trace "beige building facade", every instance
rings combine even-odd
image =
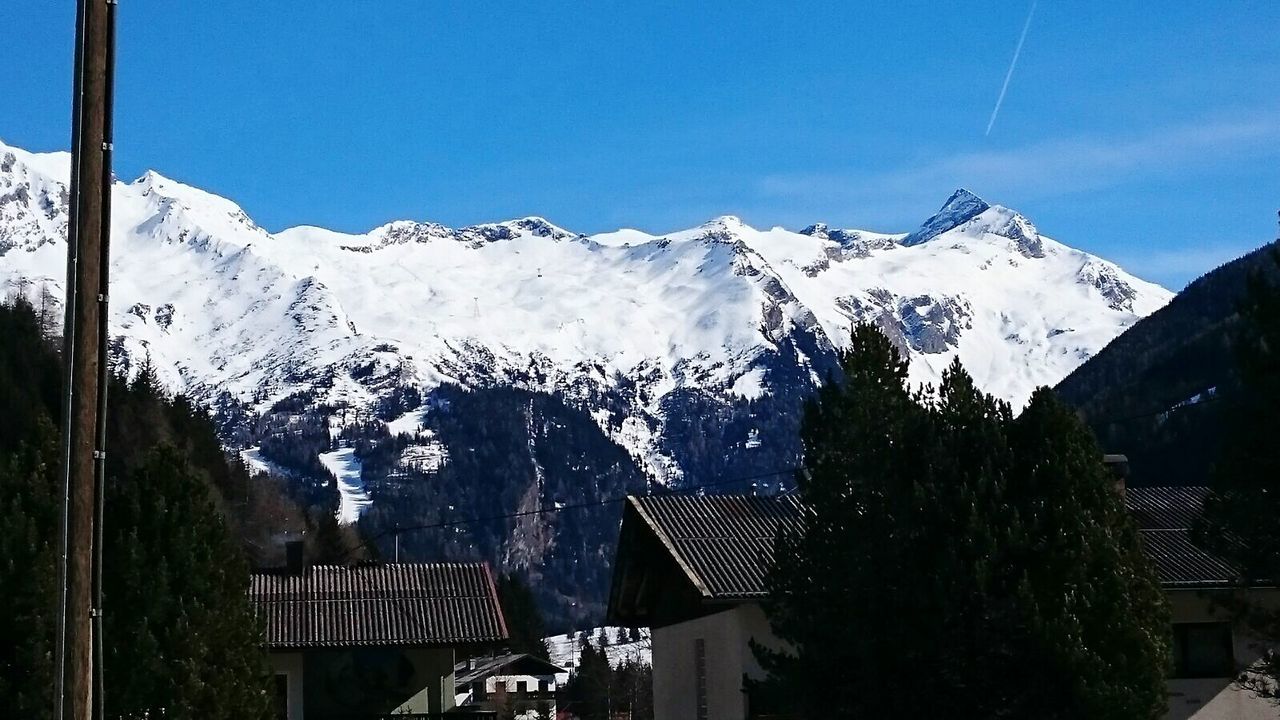
[[[750,647],[751,640],[772,647],[779,646],[762,609],[758,603],[739,603],[705,616],[652,630],[653,683],[655,718],[748,718],[750,704],[743,678],[762,679],[764,674]]]

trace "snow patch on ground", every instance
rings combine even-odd
[[[387,430],[392,435],[412,435],[418,432],[424,423],[427,412],[427,408],[423,407],[408,412],[393,420],[386,423]]]
[[[340,505],[337,515],[340,524],[350,524],[355,523],[372,502],[361,478],[362,465],[353,448],[346,447],[320,454],[318,458],[323,466],[337,478],[338,488],[340,495]]]
[[[430,431],[425,431],[419,435],[419,444],[406,446],[400,455],[399,462],[402,467],[411,468],[423,472],[436,472],[448,462],[448,455],[447,448],[437,440]]]
[[[265,458],[258,445],[241,451],[240,456],[245,465],[253,472],[259,472],[287,478],[296,476],[295,472]]]
[[[556,665],[573,671],[578,667],[581,644],[584,637],[588,638],[592,647],[601,648],[600,633],[604,630],[606,641],[603,646],[611,667],[629,660],[635,660],[645,665],[652,665],[651,640],[650,632],[646,627],[631,632],[640,634],[640,641],[623,642],[624,628],[609,626],[601,628],[576,631],[572,633],[552,636],[544,639],[548,647],[551,662]]]
[[[757,399],[767,391],[764,384],[765,372],[764,368],[755,368],[738,377],[732,387],[732,392],[737,395],[750,400]]]

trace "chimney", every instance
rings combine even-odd
[[[290,575],[299,576],[303,574],[305,569],[304,550],[304,542],[301,540],[289,540],[284,543],[286,559],[286,572]]]
[[[1103,461],[1109,471],[1112,475],[1115,487],[1118,493],[1123,497],[1125,496],[1126,486],[1126,480],[1129,474],[1129,462],[1127,456],[1123,454],[1104,454]]]

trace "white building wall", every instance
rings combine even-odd
[[[747,705],[743,687],[743,675],[759,680],[763,673],[749,646],[750,639],[775,648],[779,643],[770,630],[766,616],[758,604],[749,603],[729,607],[718,613],[652,631],[653,681],[655,720],[701,720],[697,713],[697,680],[695,650],[698,639],[705,642],[707,720],[742,720],[746,717]]]

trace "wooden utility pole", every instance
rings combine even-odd
[[[66,292],[63,357],[65,368],[62,416],[62,494],[59,570],[61,589],[55,667],[57,685],[55,695],[56,720],[90,720],[101,715],[101,511],[105,477],[105,413],[107,369],[107,278],[110,222],[112,77],[114,70],[115,0],[78,0],[77,9],[73,93],[72,152],[69,197]]]

